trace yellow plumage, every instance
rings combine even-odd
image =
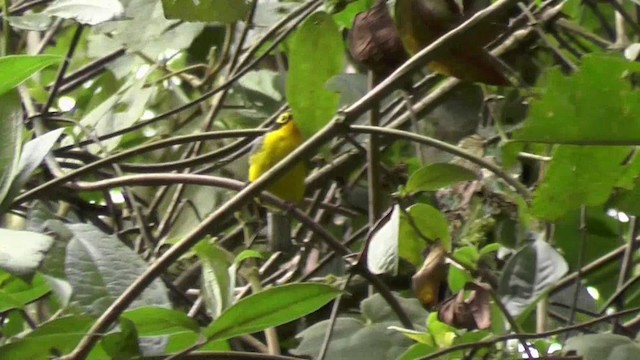
[[[283,159],[300,145],[304,140],[300,132],[295,124],[291,113],[283,113],[276,121],[273,128],[263,136],[255,141],[249,161],[249,181],[253,182],[265,173]],[[304,181],[308,170],[305,162],[300,162],[269,186],[267,190],[282,199],[290,202],[297,203],[303,199],[305,190]]]

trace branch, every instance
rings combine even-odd
[[[371,134],[378,134],[390,137],[405,139],[421,143],[458,156],[492,172],[497,176],[513,187],[521,196],[528,200],[530,197],[530,193],[526,187],[498,166],[474,155],[458,147],[439,140],[405,131],[380,127],[363,126],[357,125],[353,125],[349,128],[357,132]]]

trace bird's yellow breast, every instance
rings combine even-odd
[[[293,121],[289,121],[280,127],[267,133],[255,144],[254,149],[249,161],[249,181],[254,181],[265,173],[283,159],[300,145],[304,140],[301,134]],[[305,187],[304,182],[307,172],[307,165],[303,162],[299,162],[293,168],[283,175],[267,188],[267,190],[286,201],[297,202],[303,200]]]

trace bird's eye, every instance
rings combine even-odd
[[[288,113],[284,113],[286,114],[282,114],[277,120],[276,123],[281,124],[285,124],[289,122],[292,118],[292,114]]]

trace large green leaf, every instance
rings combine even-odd
[[[411,345],[412,341],[397,331],[389,327],[401,325],[396,315],[385,300],[378,293],[360,302],[360,308],[363,319],[346,316],[338,317],[333,330],[331,344],[327,353],[326,359],[356,359],[379,360],[394,360]],[[293,355],[308,356],[312,358],[317,357],[324,340],[329,320],[324,320],[305,329],[296,336],[301,341],[295,349],[290,350]],[[393,295],[416,327],[424,327],[428,313],[415,298],[408,299],[394,294]]]
[[[501,273],[498,291],[506,308],[512,316],[518,316],[523,312],[568,271],[568,265],[561,255],[545,241],[539,238],[528,243],[507,261]]]
[[[213,340],[222,340],[241,335],[248,334],[293,321],[318,309],[339,295],[340,291],[328,285],[308,283],[296,283],[269,288],[241,300],[228,309],[204,331],[206,337]]]
[[[202,0],[198,1],[188,0],[162,0],[164,12],[167,19],[178,19],[188,21],[231,23],[244,19],[249,10],[249,6],[245,0]]]
[[[289,71],[286,90],[287,98],[298,125],[304,136],[310,137],[330,120],[337,109],[339,99],[339,95],[326,89],[327,81],[342,71],[344,62],[344,47],[342,37],[337,26],[331,16],[324,12],[316,12],[305,20],[292,39],[289,55]]]
[[[199,326],[195,320],[187,316],[184,312],[158,307],[142,307],[122,313],[122,317],[129,319],[134,323],[140,336],[149,336],[170,335],[186,331],[199,332]]]
[[[573,75],[568,77],[562,74],[559,69],[553,69],[548,73],[542,96],[531,104],[529,119],[525,123],[522,129],[514,133],[515,140],[576,144],[640,144],[640,119],[637,115],[640,111],[640,93],[632,88],[629,73],[640,71],[640,63],[627,61],[621,57],[611,56],[584,56],[580,69]]]
[[[0,95],[19,85],[38,71],[48,66],[62,62],[62,57],[51,55],[9,55],[11,56],[0,57]]]
[[[624,336],[615,334],[586,334],[568,339],[563,349],[565,351],[574,351],[585,360],[634,360],[640,358],[640,347],[637,342]]]
[[[594,206],[603,204],[609,197],[612,190],[626,169],[622,164],[630,151],[629,147],[605,147],[561,145],[555,152],[544,179],[535,192],[531,210],[534,215],[549,220],[557,219],[570,210],[576,209],[583,205]]]
[[[91,225],[87,224],[72,224],[67,226],[74,236],[68,244],[65,265],[65,271],[68,279],[74,290],[73,299],[87,313],[97,315],[102,314],[109,305],[142,274],[147,267],[146,263],[132,250],[119,241],[115,235],[108,235]],[[131,308],[151,305],[162,306],[170,306],[166,286],[157,278],[132,304]]]

